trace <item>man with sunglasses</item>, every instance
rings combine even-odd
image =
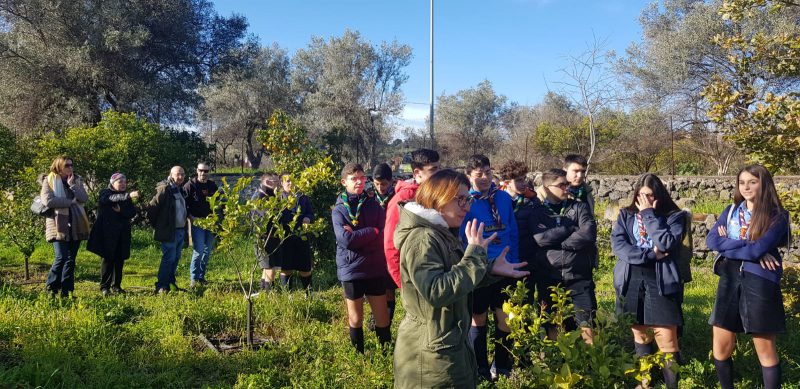
[[[184,186],[184,190],[187,194],[186,202],[191,228],[190,230],[193,250],[190,268],[190,287],[195,287],[198,283],[204,286],[207,282],[205,278],[207,266],[214,244],[214,237],[211,231],[196,226],[194,221],[209,216],[212,211],[207,198],[214,195],[218,189],[216,183],[209,179],[210,166],[206,163],[202,162],[197,165],[196,176],[189,180]]]
[[[593,336],[591,326],[597,306],[594,283],[592,277],[596,252],[597,227],[592,212],[587,203],[571,199],[566,171],[559,169],[552,169],[545,172],[542,177],[541,204],[536,206],[532,215],[529,228],[538,247],[534,255],[534,275],[540,301],[548,310],[553,304],[550,287],[557,285],[569,291],[575,308],[575,316],[563,324],[568,331],[581,327],[584,340],[591,345]],[[556,327],[548,326],[548,337],[556,339]]]
[[[470,193],[474,200],[464,220],[460,233],[462,242],[467,242],[465,231],[466,222],[475,219],[484,224],[484,239],[497,232],[497,235],[486,250],[490,262],[499,257],[504,250],[508,250],[506,258],[509,263],[519,263],[519,238],[512,197],[493,183],[493,170],[489,160],[486,156],[478,154],[469,157],[465,171],[471,184]],[[495,379],[500,375],[510,376],[513,360],[509,352],[513,342],[509,339],[510,329],[507,324],[507,316],[501,307],[508,297],[501,290],[517,281],[508,277],[488,286],[476,289],[473,293],[472,325],[470,329],[469,340],[475,351],[479,375],[486,379]],[[489,309],[494,311],[496,324],[493,338],[497,343],[495,347],[494,360],[490,369],[488,360],[487,341],[487,319]]]

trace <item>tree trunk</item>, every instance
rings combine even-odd
[[[247,326],[246,330],[247,332],[246,339],[246,343],[248,350],[253,348],[253,305],[252,299],[248,295],[247,302]]]
[[[24,258],[24,278],[26,281],[30,279],[29,264],[29,258],[31,257],[26,255]]]

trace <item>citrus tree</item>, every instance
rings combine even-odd
[[[28,169],[27,174],[21,174],[14,185],[4,190],[0,190],[0,211],[0,237],[20,252],[24,258],[24,276],[26,281],[30,278],[29,261],[36,245],[44,237],[44,223],[42,218],[32,213],[29,207],[33,198],[39,193],[38,187],[34,181],[32,172]]]
[[[329,216],[323,213],[329,210],[337,194],[341,189],[338,178],[339,161],[334,161],[330,154],[334,150],[324,147],[321,140],[313,139],[305,128],[301,126],[286,113],[278,110],[274,112],[266,122],[264,128],[258,132],[259,138],[269,153],[275,169],[280,174],[287,173],[291,176],[296,188],[301,190],[310,200],[318,219],[323,219],[326,224]],[[334,238],[332,229],[327,228],[320,239],[316,239],[311,243],[316,253],[330,253],[334,251]]]

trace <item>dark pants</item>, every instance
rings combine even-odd
[[[46,288],[53,293],[57,293],[60,291],[62,295],[67,295],[74,290],[74,280],[75,260],[80,245],[80,241],[57,241],[53,243],[55,254],[54,262],[50,269],[46,283]]]
[[[112,288],[121,289],[122,273],[124,264],[124,260],[120,259],[107,258],[103,258],[101,264],[101,273],[100,289],[108,289]]]

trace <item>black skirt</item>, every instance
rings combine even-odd
[[[281,244],[277,252],[281,265],[281,270],[293,270],[305,272],[311,271],[312,267],[312,257],[310,243],[297,236],[293,235],[286,238]]]
[[[280,256],[278,252],[280,240],[276,238],[272,238],[268,239],[261,237],[255,239],[255,253],[259,263],[259,266],[263,269],[281,268],[282,265]]]
[[[718,265],[718,272],[720,276],[715,302],[709,322],[710,325],[720,327],[732,332],[752,334],[783,333],[786,329],[786,321],[782,295],[780,285],[751,273],[740,271],[741,261],[722,259]]]
[[[659,293],[654,266],[647,266],[631,265],[629,269],[629,280],[626,295],[617,295],[616,308],[617,314],[632,314],[635,325],[656,326],[683,326],[682,302],[683,298],[683,290],[673,295],[663,296]]]

